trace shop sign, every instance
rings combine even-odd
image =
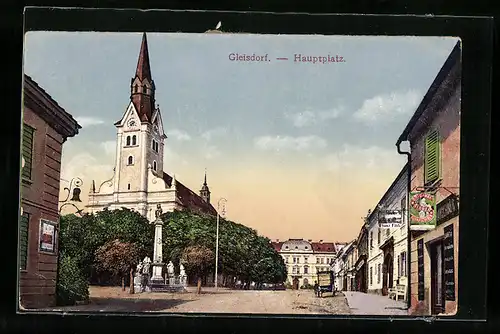
[[[356,267],[356,271],[359,271],[364,264],[365,261],[363,260],[361,260]]]
[[[379,213],[379,227],[384,228],[399,228],[401,227],[402,219],[402,215],[401,210],[384,210]]]
[[[436,225],[436,198],[435,194],[426,192],[411,192],[410,195],[410,226],[411,230],[427,230],[434,229]]]
[[[437,204],[437,225],[447,221],[457,216],[458,216],[459,212],[458,199],[455,195],[450,195],[445,199]]]

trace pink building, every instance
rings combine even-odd
[[[460,146],[461,82],[461,51],[459,41],[452,51],[408,124],[398,140],[397,146],[404,141],[409,141],[411,150],[411,175],[409,204],[411,224],[410,283],[411,303],[410,314],[421,315],[456,314],[458,301],[458,263]],[[430,202],[435,201],[435,207],[430,206],[428,212],[423,209],[429,202],[421,201],[422,197],[430,198]]]

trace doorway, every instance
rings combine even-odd
[[[443,254],[444,248],[443,241],[442,239],[435,242],[430,245],[431,271],[431,312],[434,316],[445,311],[445,296],[444,273],[444,260]]]
[[[297,290],[299,289],[299,280],[296,276],[295,278],[294,276],[293,281],[292,289]]]
[[[389,289],[393,287],[393,258],[391,254],[392,253],[388,253],[385,258],[384,260],[383,269],[383,278],[382,295],[387,296],[389,291]]]

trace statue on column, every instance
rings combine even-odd
[[[161,207],[161,204],[158,203],[157,206],[157,208],[155,212],[155,218],[158,219],[159,219],[162,214],[163,211]]]

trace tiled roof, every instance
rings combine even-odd
[[[311,243],[314,252],[328,252],[335,253],[336,251],[335,244],[331,242],[313,242]]]
[[[281,248],[283,244],[283,242],[273,242],[275,241],[271,242],[272,245],[274,249],[278,252],[280,252]]]
[[[209,203],[205,202],[202,198],[180,182],[176,180],[177,197],[180,201],[183,206],[194,212],[202,213],[211,215],[216,216],[217,212],[213,206]],[[163,175],[163,179],[169,187],[172,185],[172,177],[168,174],[164,172]]]

